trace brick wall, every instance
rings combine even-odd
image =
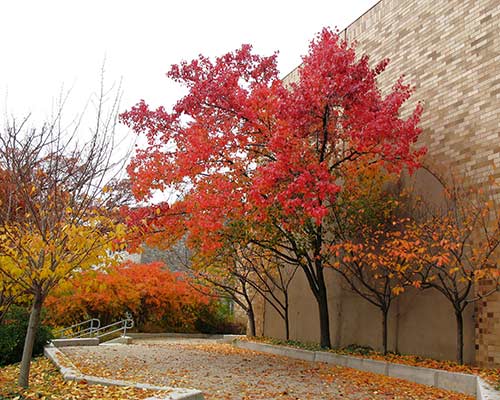
[[[408,81],[415,85],[416,91],[412,101],[423,101],[425,108],[422,124],[424,131],[421,141],[430,149],[427,162],[443,164],[483,182],[494,171],[499,177],[500,147],[500,34],[500,2],[496,0],[383,0],[348,27],[345,33],[348,40],[357,40],[359,51],[369,54],[374,61],[387,57],[392,61],[379,83],[383,87],[404,73]]]

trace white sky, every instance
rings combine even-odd
[[[307,0],[303,1],[267,0],[240,1],[236,0],[179,0],[175,1],[146,0],[140,1],[118,0],[0,0],[0,110],[20,118],[30,112],[37,118],[46,118],[50,113],[52,101],[62,88],[73,88],[67,113],[77,113],[92,92],[98,88],[101,64],[106,57],[106,81],[109,85],[123,78],[123,98],[120,109],[129,108],[143,98],[151,105],[171,105],[183,93],[164,76],[170,65],[184,59],[189,60],[201,53],[207,56],[216,56],[239,47],[243,43],[251,43],[257,53],[268,55],[279,49],[279,68],[283,76],[299,64],[301,55],[307,52],[308,41],[324,26],[338,27],[342,29],[371,7],[378,0]]]

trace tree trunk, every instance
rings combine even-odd
[[[284,315],[285,329],[286,341],[290,340],[290,335],[289,316],[289,305],[288,292],[284,290]]]
[[[18,381],[19,386],[27,388],[29,385],[29,378],[30,366],[36,335],[39,325],[43,299],[41,293],[37,291],[35,294],[30,315],[27,332],[24,345],[22,359],[20,366],[20,371]]]
[[[319,310],[320,328],[320,343],[321,347],[331,348],[330,334],[329,317],[328,305],[327,292],[324,280],[323,269],[322,267],[317,268],[318,286],[318,294],[316,298],[318,305]]]
[[[321,255],[323,239],[322,234],[322,226],[320,226],[314,243],[314,264],[317,283],[317,292],[316,299],[318,303],[320,324],[320,347],[331,348],[330,333],[329,314],[328,305],[327,290],[324,278],[324,270]]]
[[[290,333],[289,322],[288,309],[286,309],[285,312],[285,336],[287,341],[290,340]]]
[[[388,350],[388,344],[387,346],[388,338],[388,309],[382,309],[382,334],[383,350],[383,354],[386,355]]]
[[[252,337],[256,336],[256,330],[255,317],[253,309],[253,307],[249,306],[246,312],[247,313],[248,323],[247,336]]]
[[[457,326],[456,339],[456,358],[458,363],[463,364],[463,318],[462,311],[458,309],[455,309],[456,322]]]
[[[395,334],[395,347],[394,349],[396,353],[399,353],[399,342],[400,322],[400,300],[399,296],[397,297],[396,298],[396,307]]]
[[[342,277],[339,273],[335,273],[335,286],[337,293],[336,300],[333,305],[335,306],[334,310],[330,310],[330,312],[333,312],[335,316],[334,339],[332,345],[335,348],[340,347],[342,342],[342,333],[343,311],[343,305],[344,291],[342,283]]]

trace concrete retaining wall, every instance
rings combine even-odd
[[[249,350],[262,352],[309,361],[322,362],[374,373],[407,380],[413,382],[436,387],[442,389],[463,393],[474,396],[478,399],[483,400],[500,400],[500,393],[494,390],[480,378],[474,375],[405,365],[345,355],[340,355],[332,353],[319,351],[311,351],[282,346],[253,342],[235,340],[233,344],[237,347]]]
[[[476,396],[477,400],[498,400],[499,396],[498,391],[495,390],[482,379],[481,378],[477,378],[477,394]]]

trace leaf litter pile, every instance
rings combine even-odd
[[[326,364],[309,362],[235,348],[228,344],[206,341],[178,340],[144,340],[132,345],[87,347],[69,347],[61,349],[83,373],[102,377],[129,380],[159,385],[201,389],[208,400],[244,400],[257,399],[304,400],[336,400],[340,399],[365,400],[424,400],[446,399],[451,400],[472,400],[472,397],[384,376]]]
[[[161,392],[136,388],[112,386],[90,385],[83,382],[68,381],[64,381],[61,375],[55,366],[46,358],[37,358],[32,362],[30,377],[30,389],[20,389],[17,385],[17,379],[19,371],[18,364],[8,366],[0,369],[0,400],[26,400],[30,399],[45,400],[81,400],[85,399],[116,400],[141,400],[156,395]]]

